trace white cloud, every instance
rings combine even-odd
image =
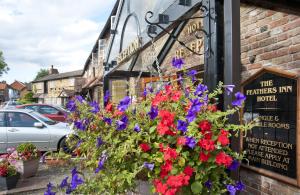
[[[0,80],[6,79],[9,83],[16,79],[23,81],[30,81],[34,78],[37,71],[41,68],[48,68],[53,64],[60,72],[74,70],[83,68],[83,66],[113,6],[115,1],[107,0],[0,0],[0,23],[1,27],[0,34],[0,50],[4,51],[4,56],[11,69],[8,74],[3,76]]]

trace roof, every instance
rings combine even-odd
[[[0,90],[3,90],[7,88],[9,86],[5,83],[0,83]]]
[[[62,73],[56,74],[48,75],[39,79],[33,81],[32,83],[40,82],[44,81],[55,80],[66,78],[73,77],[78,77],[82,76],[83,71],[81,70],[76,70],[78,71],[74,71]]]
[[[71,97],[75,95],[75,91],[73,90],[63,89],[59,95],[58,97]]]
[[[26,89],[26,85],[23,83],[19,81],[15,80],[11,85],[10,83],[11,88],[16,89],[14,90],[20,91],[24,89],[25,87]]]
[[[99,42],[99,40],[103,38],[107,32],[110,32],[111,20],[111,16],[112,16],[117,13],[117,11],[120,0],[116,0],[116,2],[110,14],[110,15],[107,20],[98,38],[97,39],[95,44],[89,56],[86,61],[84,66],[84,70],[86,70],[90,62],[92,57],[92,53],[93,53],[97,50]]]

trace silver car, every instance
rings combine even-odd
[[[67,144],[66,140],[68,136],[73,132],[67,123],[62,123],[56,122],[36,112],[31,110],[19,109],[11,109],[9,110],[0,110],[0,153],[5,153],[8,148],[15,147],[21,143],[30,142],[36,145],[40,151],[55,151],[61,148],[67,151]]]

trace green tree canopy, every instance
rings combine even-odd
[[[40,69],[36,76],[34,80],[40,79],[41,78],[47,76],[49,73],[47,69]]]
[[[6,74],[8,70],[9,72],[9,68],[6,62],[5,61],[3,54],[2,50],[1,52],[0,50],[0,76],[2,76],[5,72]]]

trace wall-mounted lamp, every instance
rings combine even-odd
[[[157,27],[153,25],[148,25],[148,29],[147,30],[148,34],[157,34]]]
[[[191,0],[179,0],[179,5],[186,6],[191,6]]]
[[[110,67],[113,67],[117,65],[117,61],[113,60],[114,61],[111,61]]]

